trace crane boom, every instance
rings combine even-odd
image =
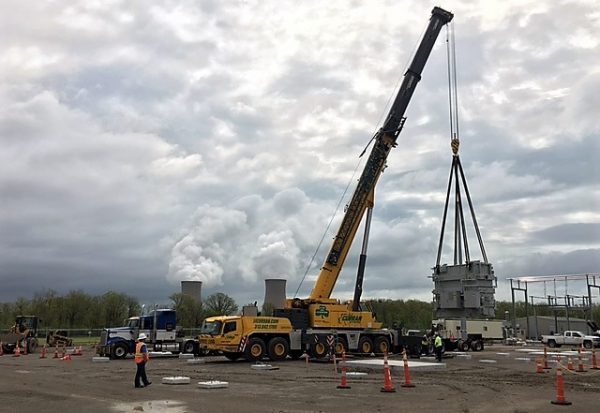
[[[438,7],[434,7],[430,21],[411,63],[405,74],[400,88],[382,128],[377,132],[374,138],[374,144],[340,226],[308,301],[317,302],[321,300],[329,300],[361,221],[368,207],[373,205],[375,186],[385,166],[388,155],[391,149],[396,146],[396,141],[405,121],[404,115],[416,86],[420,80],[422,71],[440,31],[443,26],[452,20],[453,14]]]

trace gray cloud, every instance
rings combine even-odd
[[[26,4],[13,1],[2,3],[4,52],[0,58],[0,234],[0,301],[50,288],[61,290],[82,288],[98,294],[112,288],[164,303],[183,277],[204,280],[204,295],[223,290],[242,304],[262,299],[265,277],[287,277],[289,296],[296,290],[324,232],[324,241],[298,294],[308,294],[340,220],[339,212],[326,234],[327,224],[348,182],[354,184],[360,171],[352,177],[359,155],[385,115],[385,107],[429,18],[429,5],[271,2],[155,2],[151,6],[128,3],[115,6],[83,2]],[[518,274],[594,271],[598,269],[598,133],[598,43],[592,6],[583,1],[545,6],[534,2],[484,3],[472,1],[450,4],[455,14],[460,101],[462,159],[489,257],[500,279]],[[450,162],[444,33],[440,35],[408,111],[408,121],[377,188],[364,297],[431,298],[430,268],[434,264]],[[351,297],[362,234],[361,228],[334,294],[346,298]],[[500,284],[499,295],[505,294],[506,284]]]

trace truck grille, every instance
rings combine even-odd
[[[104,330],[101,332],[100,339],[100,343],[98,343],[102,346],[105,346],[107,343],[107,337],[108,335],[106,330]]]

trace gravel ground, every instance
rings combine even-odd
[[[576,410],[590,412],[600,411],[600,370],[589,370],[584,373],[564,371],[566,399],[574,404],[570,406],[554,406],[549,402],[556,399],[555,368],[540,375],[536,373],[535,356],[513,347],[491,346],[482,352],[444,358],[446,368],[434,370],[413,369],[410,373],[414,388],[403,388],[404,377],[402,369],[392,370],[392,379],[396,392],[386,393],[380,391],[384,383],[383,370],[353,367],[350,371],[366,372],[366,376],[348,378],[351,389],[336,389],[341,380],[332,363],[293,361],[270,363],[276,370],[261,371],[252,369],[249,362],[232,362],[220,357],[207,357],[202,364],[192,364],[176,358],[153,358],[146,369],[153,384],[149,388],[133,389],[135,366],[132,359],[116,360],[105,363],[93,363],[91,349],[84,349],[84,356],[73,356],[71,361],[49,358],[40,360],[39,353],[18,358],[6,355],[0,357],[0,413],[49,412],[161,412],[176,413],[191,412],[298,413],[321,412],[510,412],[514,413]],[[225,389],[199,389],[196,382],[210,380],[226,381],[230,386]],[[161,377],[186,376],[192,378],[189,385],[161,385]],[[591,363],[591,354],[585,354],[587,366]]]

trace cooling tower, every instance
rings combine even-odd
[[[190,296],[199,303],[201,300],[201,293],[202,281],[181,281],[181,293]]]
[[[274,308],[284,308],[286,299],[286,279],[265,279],[265,296],[264,300],[263,307],[270,305]]]

